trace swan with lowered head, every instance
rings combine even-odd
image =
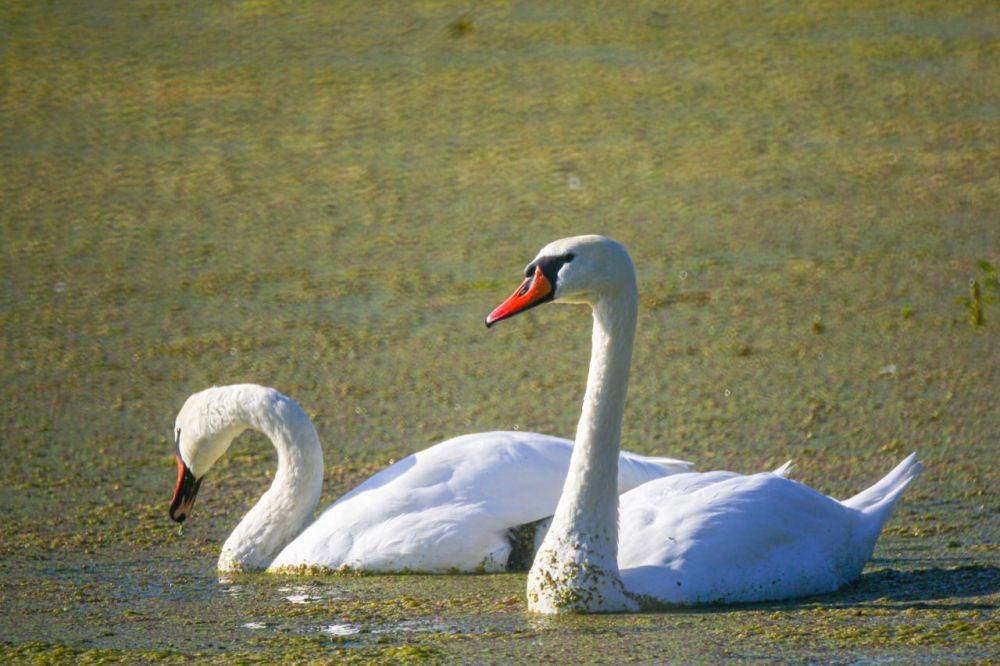
[[[190,513],[203,478],[241,432],[250,428],[266,435],[277,450],[278,464],[273,483],[225,541],[217,565],[222,571],[296,571],[301,569],[434,572],[500,571],[529,560],[547,519],[553,513],[568,469],[573,443],[556,437],[520,432],[489,432],[456,437],[402,459],[347,493],[313,521],[323,482],[323,453],[315,428],[306,413],[292,399],[271,388],[248,384],[209,388],[189,397],[176,418],[175,434],[178,479],[170,509],[170,518],[182,523]],[[617,480],[623,492],[660,476],[688,469],[688,462],[622,453]],[[534,542],[527,530],[539,533]]]
[[[486,318],[487,326],[548,301],[587,304],[593,311],[592,353],[586,391],[568,474],[555,513],[528,575],[527,593],[529,610],[544,613],[632,611],[652,605],[774,600],[834,591],[860,574],[897,499],[923,468],[912,454],[875,485],[845,501],[838,501],[775,472],[745,476],[728,472],[686,473],[651,481],[622,495],[620,505],[614,483],[638,307],[638,294],[633,264],[623,245],[601,236],[580,236],[548,244],[527,267],[521,287]]]

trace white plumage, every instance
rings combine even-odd
[[[860,574],[897,499],[923,468],[912,454],[871,488],[841,503],[785,476],[791,467],[787,463],[774,472],[745,476],[729,472],[685,473],[655,480],[619,496],[610,482],[615,471],[637,315],[638,294],[632,262],[623,245],[599,236],[582,236],[549,243],[529,266],[522,287],[489,315],[487,324],[507,318],[548,300],[587,304],[593,311],[592,353],[585,397],[566,485],[527,579],[528,609],[543,613],[630,611],[647,605],[774,600],[833,591]]]
[[[407,570],[425,572],[472,571],[504,571],[510,552],[509,529],[549,517],[555,508],[569,464],[573,443],[564,439],[532,433],[512,432],[489,432],[456,437],[412,455],[379,472],[333,504],[274,560],[271,569],[304,564],[334,569],[342,567],[386,572]],[[622,453],[618,483],[622,492],[669,473],[685,469],[687,465],[671,459],[656,459]]]
[[[489,432],[456,437],[404,458],[370,478],[332,504],[315,522],[310,523],[320,495],[323,475],[322,449],[311,420],[292,399],[273,389],[250,384],[211,388],[191,395],[175,420],[180,476],[171,514],[176,520],[185,520],[201,479],[241,431],[252,428],[266,434],[278,452],[278,468],[270,488],[240,522],[223,546],[218,565],[220,570],[288,570],[303,567],[335,570],[347,568],[366,571],[461,572],[505,570],[511,550],[508,530],[552,516],[569,464],[573,442],[545,435],[519,432]],[[650,458],[622,452],[618,482],[621,493],[664,475],[687,470],[691,464],[667,458]],[[177,496],[191,496],[181,509]]]
[[[655,480],[623,495],[620,500],[621,523],[618,561],[624,588],[662,603],[677,604],[764,601],[831,592],[857,577],[870,558],[878,536],[896,500],[923,468],[911,454],[881,481],[859,498],[840,502],[798,482],[768,472],[747,476],[727,472],[691,473]]]

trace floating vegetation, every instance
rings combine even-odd
[[[468,17],[462,17],[451,22],[448,27],[448,32],[452,37],[459,38],[466,36],[472,32],[474,27],[474,22],[472,18]]]
[[[987,261],[983,260],[977,263],[979,275],[969,280],[969,295],[958,300],[966,309],[969,323],[975,326],[983,326],[986,322],[984,311],[985,305],[995,303],[1000,293],[1000,284],[996,268]]]
[[[415,661],[509,662],[622,661],[987,662],[995,658],[1000,599],[995,335],[997,286],[997,54],[988,28],[997,3],[980,0],[928,3],[748,3],[579,3],[464,6],[426,1],[391,10],[376,2],[86,3],[0,2],[2,93],[0,104],[0,496],[0,663]],[[244,434],[199,499],[196,518],[177,531],[165,515],[175,476],[171,418],[187,394],[212,384],[254,380],[276,386],[314,408],[328,471],[322,507],[388,463],[452,434],[510,426],[569,436],[575,429],[588,333],[572,307],[483,335],[482,316],[513,287],[514,263],[551,238],[594,230],[624,241],[636,260],[642,305],[629,406],[627,449],[690,459],[701,469],[757,471],[795,457],[798,478],[826,493],[847,497],[898,456],[917,449],[928,470],[898,508],[860,581],[835,595],[790,603],[555,619],[527,614],[525,575],[381,576],[319,570],[218,576],[219,544],[274,476],[274,450],[262,436]],[[543,363],[527,359],[525,344],[545,349]],[[349,636],[321,630],[337,626],[360,629]]]

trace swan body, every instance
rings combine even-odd
[[[270,568],[277,570],[305,565],[330,569],[348,568],[382,572],[405,571],[436,572],[504,571],[512,549],[510,529],[550,517],[558,501],[560,485],[568,469],[573,442],[556,437],[523,432],[487,432],[456,437],[414,454],[381,471],[335,502],[276,558]],[[686,467],[678,461],[643,457],[623,452],[618,480],[621,492]]]
[[[572,441],[539,434],[516,432],[490,432],[456,437],[402,459],[345,494],[312,523],[321,492],[323,469],[322,448],[311,420],[292,399],[273,389],[250,384],[211,388],[190,396],[178,416],[175,432],[179,472],[171,516],[178,521],[186,519],[202,479],[239,433],[248,428],[260,431],[270,438],[278,453],[278,468],[271,486],[224,543],[217,566],[224,571],[294,571],[303,569],[434,572],[504,571],[514,548],[511,530],[552,515],[572,452]],[[618,481],[622,493],[663,475],[687,470],[690,463],[664,458],[650,458],[622,452]]]
[[[858,577],[872,554],[878,536],[896,500],[921,470],[920,464],[912,454],[889,473],[885,491],[855,502],[840,502],[798,482],[770,473],[741,475],[729,472],[691,473],[652,481],[621,496],[618,563],[625,588],[657,603],[682,604],[776,600],[832,592]]]
[[[528,265],[522,286],[487,317],[486,326],[548,301],[588,304],[593,310],[592,354],[585,397],[568,475],[549,528],[529,572],[527,590],[529,610],[544,613],[633,611],[645,606],[715,602],[746,602],[781,599],[833,591],[860,574],[897,499],[923,468],[912,454],[875,485],[841,503],[787,477],[788,464],[774,472],[745,476],[729,472],[685,473],[648,482],[618,497],[613,485],[637,314],[638,295],[632,262],[623,245],[599,236],[583,236],[552,242]]]

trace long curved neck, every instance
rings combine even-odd
[[[618,465],[621,431],[637,317],[637,291],[633,281],[618,292],[601,297],[593,308],[592,352],[586,391],[567,478],[550,529],[536,557],[529,579],[529,607],[540,612],[580,611],[611,611],[632,609],[634,604],[625,593],[618,575],[617,557],[618,537]]]
[[[274,390],[242,402],[238,417],[244,427],[259,431],[269,438],[277,451],[278,467],[271,486],[244,517],[223,545],[218,566],[223,571],[252,571],[266,568],[284,547],[294,539],[311,520],[321,495],[323,476],[323,459],[322,448],[311,420],[294,401]]]
[[[612,562],[617,560],[617,481],[621,431],[637,317],[637,300],[635,292],[626,289],[614,297],[603,298],[594,306],[591,360],[582,412],[576,431],[575,445],[565,486],[555,516],[569,531],[607,538],[608,546],[607,556]]]

